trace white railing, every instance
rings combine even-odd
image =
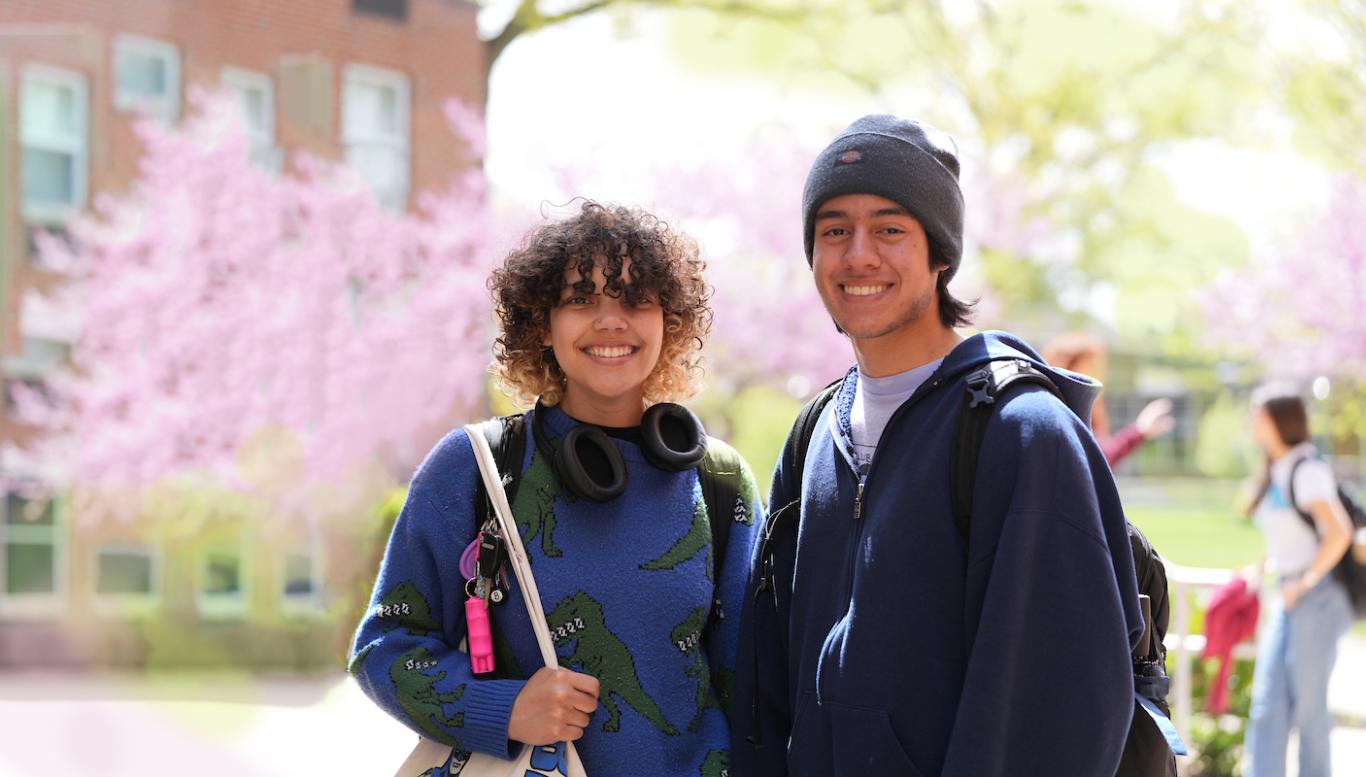
[[[1171,612],[1170,624],[1164,642],[1172,659],[1171,691],[1169,697],[1174,722],[1185,741],[1190,742],[1190,726],[1192,711],[1192,660],[1199,658],[1206,644],[1206,634],[1189,632],[1193,605],[1204,608],[1214,590],[1230,581],[1234,575],[1234,570],[1186,567],[1167,562],[1166,566]],[[1235,658],[1255,658],[1255,644],[1248,640],[1235,646],[1233,654]]]

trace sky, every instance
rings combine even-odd
[[[702,73],[678,62],[665,42],[666,15],[637,10],[625,26],[607,13],[594,14],[526,36],[507,49],[492,74],[488,115],[490,142],[486,167],[497,192],[510,201],[535,205],[559,193],[549,166],[589,160],[605,172],[602,177],[611,191],[586,194],[625,202],[639,196],[632,172],[663,159],[689,164],[708,154],[726,154],[778,122],[796,129],[804,146],[819,149],[842,127],[864,113],[899,110],[852,86],[842,89],[827,82],[813,89],[803,77],[743,74],[725,77]],[[1321,206],[1328,174],[1289,149],[1289,127],[1269,110],[1261,119],[1283,149],[1239,150],[1209,140],[1174,144],[1156,157],[1172,176],[1178,197],[1201,210],[1231,218],[1245,230],[1254,244],[1290,235],[1303,214]],[[800,192],[775,192],[775,206],[796,208]],[[497,22],[496,6],[482,19]],[[971,148],[971,138],[959,138],[960,147]]]
[[[838,129],[864,113],[887,109],[851,85],[845,94],[804,88],[794,80],[745,74],[726,78],[691,71],[672,56],[663,39],[665,20],[656,14],[640,13],[627,31],[620,30],[608,14],[594,14],[539,32],[514,43],[498,61],[491,80],[488,119],[490,143],[486,169],[503,194],[536,200],[555,186],[544,165],[595,158],[624,171],[664,159],[686,164],[701,160],[705,154],[739,149],[747,140],[777,122],[797,128],[808,145],[820,148]],[[794,209],[800,193],[791,193]]]

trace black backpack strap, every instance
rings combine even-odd
[[[843,382],[841,378],[830,383],[802,407],[793,424],[780,458],[790,479],[796,483],[799,495],[809,445],[824,409],[838,392]],[[800,497],[786,505],[779,506],[769,505],[772,509],[763,527],[757,561],[760,576],[753,595],[756,604],[764,593],[774,590],[775,580],[773,555],[778,543],[788,530],[796,524],[800,513]],[[758,694],[751,699],[751,729],[748,739],[756,749],[763,747]],[[751,655],[754,677],[759,673],[759,658],[757,646],[751,646]]]
[[[796,483],[801,484],[807,452],[817,424],[825,408],[838,392],[843,384],[843,377],[830,383],[802,407],[795,421],[782,455],[788,466],[788,472],[792,473]]]
[[[789,479],[796,483],[799,494],[809,445],[819,420],[825,408],[838,392],[843,382],[842,378],[829,384],[803,406],[795,420],[781,455]],[[793,505],[770,505],[772,510],[763,528],[758,559],[760,567],[760,578],[755,597],[773,587],[772,553],[778,541],[789,527],[796,522],[799,510]]]
[[[504,487],[509,505],[513,503],[522,473],[521,461],[525,453],[526,439],[525,430],[526,414],[516,414],[485,420],[478,427],[488,442]],[[488,495],[482,480],[478,479],[476,483],[475,506],[475,527],[482,527],[491,513]]]
[[[1295,476],[1300,466],[1313,457],[1309,455],[1299,457],[1292,465],[1288,478],[1288,499],[1292,508],[1310,529],[1314,530],[1317,537],[1317,527],[1311,514],[1300,507],[1295,495]]]
[[[970,527],[977,467],[987,425],[992,415],[994,404],[1012,387],[1022,385],[1035,385],[1042,386],[1061,399],[1061,392],[1053,381],[1035,367],[1033,363],[1022,359],[1007,359],[990,362],[968,375],[963,406],[956,424],[955,435],[950,455],[950,477],[951,501],[955,524],[964,541],[968,539]]]
[[[706,506],[712,538],[712,581],[719,581],[719,574],[726,554],[731,524],[739,517],[743,520],[743,506],[736,506],[740,499],[738,485],[742,470],[737,453],[726,447],[709,445],[699,468],[698,473],[703,499]],[[719,601],[712,604],[719,617]]]
[[[1165,564],[1159,554],[1139,528],[1126,521],[1126,523],[1140,596],[1146,596],[1148,600],[1147,627],[1144,637],[1149,637],[1146,645],[1141,643],[1135,650],[1134,660],[1150,660],[1165,666],[1166,650],[1164,642],[1170,621],[1170,600]]]

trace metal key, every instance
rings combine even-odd
[[[475,587],[477,593],[486,603],[501,604],[505,597],[504,590],[497,584],[507,557],[506,546],[502,538],[492,526],[487,523],[480,534]]]

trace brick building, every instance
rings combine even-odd
[[[442,107],[452,97],[483,105],[488,64],[477,34],[475,3],[450,0],[8,0],[0,5],[0,299],[6,303],[0,321],[1,373],[7,387],[17,382],[38,383],[65,358],[75,332],[70,312],[47,307],[22,291],[54,281],[33,258],[33,235],[40,230],[57,234],[101,192],[118,192],[130,185],[141,150],[132,123],[147,115],[172,124],[183,115],[192,86],[231,88],[253,144],[252,163],[279,171],[296,150],[351,161],[386,207],[404,209],[412,193],[438,184],[463,167],[478,163],[448,130]],[[162,663],[315,666],[333,660],[346,625],[329,599],[373,574],[373,559],[353,559],[357,547],[373,548],[373,527],[356,526],[345,536],[302,526],[265,530],[230,509],[187,526],[150,518],[119,526],[72,525],[64,498],[30,501],[16,484],[47,478],[44,462],[9,456],[0,462],[5,493],[0,515],[0,666]],[[10,422],[6,411],[0,435],[22,441],[27,431]]]

